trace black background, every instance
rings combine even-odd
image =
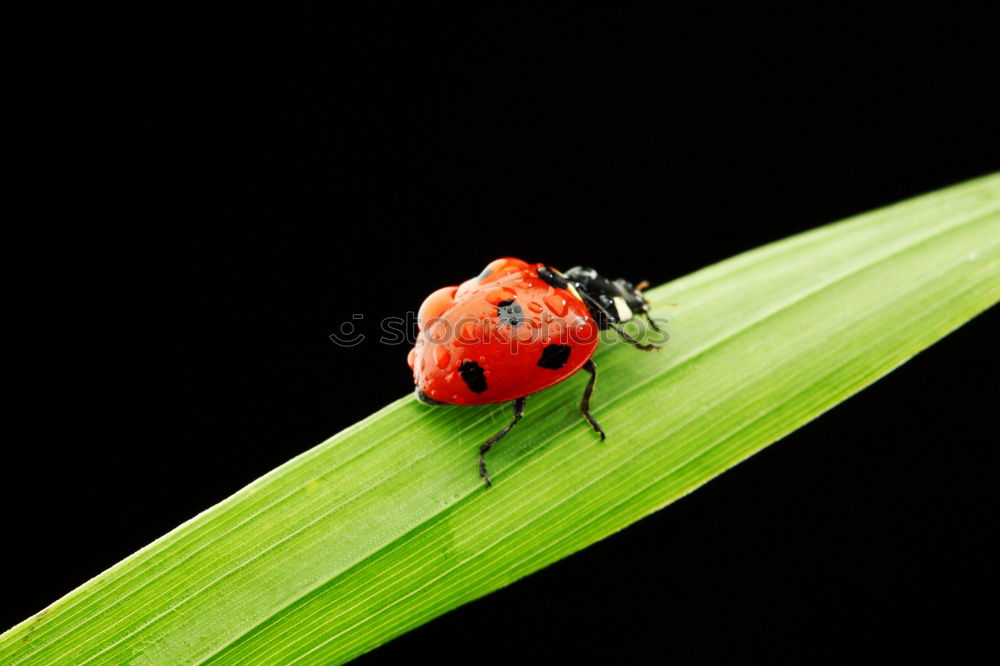
[[[412,389],[403,346],[336,347],[327,336],[358,312],[368,334],[381,318],[414,310],[429,291],[475,274],[492,258],[510,255],[563,267],[589,263],[609,275],[661,283],[772,240],[997,169],[996,42],[985,17],[958,9],[889,13],[812,4],[808,14],[768,8],[646,9],[560,4],[475,10],[382,7],[368,14],[307,11],[135,17],[44,62],[53,104],[41,103],[37,128],[23,131],[43,144],[35,218],[11,253],[26,266],[11,291],[20,341],[10,355],[29,369],[17,377],[2,504],[8,508],[4,556],[17,573],[6,582],[0,627],[10,626],[269,470]],[[548,569],[426,625],[362,658],[368,665],[423,658],[452,663],[565,659],[815,661],[973,653],[991,647],[992,562],[985,544],[996,535],[994,432],[997,314],[991,310],[854,398],[668,509]]]

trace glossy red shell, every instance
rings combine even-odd
[[[479,277],[468,280],[459,286],[439,289],[426,298],[418,314],[419,339],[408,357],[417,387],[432,399],[449,404],[472,405],[509,401],[542,390],[572,375],[592,356],[599,340],[599,329],[582,300],[569,291],[551,286],[539,277],[537,271],[544,264],[530,264],[515,258],[502,258],[491,262]],[[515,317],[501,317],[500,308],[517,313]],[[469,374],[470,364],[477,364],[479,369]]]

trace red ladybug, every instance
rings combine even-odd
[[[530,264],[516,258],[501,258],[490,263],[480,275],[457,286],[441,288],[426,298],[418,313],[418,339],[407,359],[415,378],[417,398],[428,404],[478,405],[513,400],[513,421],[482,444],[479,451],[479,472],[488,487],[492,484],[483,455],[523,417],[526,396],[556,384],[581,369],[591,374],[580,407],[585,418],[603,440],[606,434],[589,412],[589,403],[596,379],[596,368],[591,358],[598,343],[599,331],[613,327],[624,340],[643,350],[658,349],[656,345],[639,343],[618,326],[638,313],[649,317],[649,304],[636,287],[623,279],[611,281],[588,268],[574,267],[564,274],[544,264]]]

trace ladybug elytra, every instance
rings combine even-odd
[[[604,441],[605,433],[588,409],[596,378],[596,368],[592,359],[601,331],[613,327],[624,340],[642,350],[659,349],[656,345],[644,344],[630,336],[618,325],[641,313],[657,328],[649,315],[649,304],[640,292],[646,283],[636,287],[624,279],[608,280],[590,268],[574,267],[564,274],[544,264],[531,264],[515,258],[501,258],[490,263],[480,275],[459,285],[440,289],[427,296],[418,313],[418,339],[407,359],[415,378],[417,398],[428,404],[477,405],[513,401],[513,420],[479,447],[479,472],[487,486],[493,485],[485,464],[484,454],[523,417],[526,396],[556,384],[582,369],[591,374],[581,402],[582,415]]]

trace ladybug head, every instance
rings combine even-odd
[[[570,269],[564,274],[546,266],[538,270],[539,276],[546,282],[554,286],[576,292],[586,304],[599,327],[606,330],[610,325],[628,321],[635,314],[648,314],[649,304],[635,285],[624,279],[620,278],[613,281],[600,275],[592,268],[576,266]]]

